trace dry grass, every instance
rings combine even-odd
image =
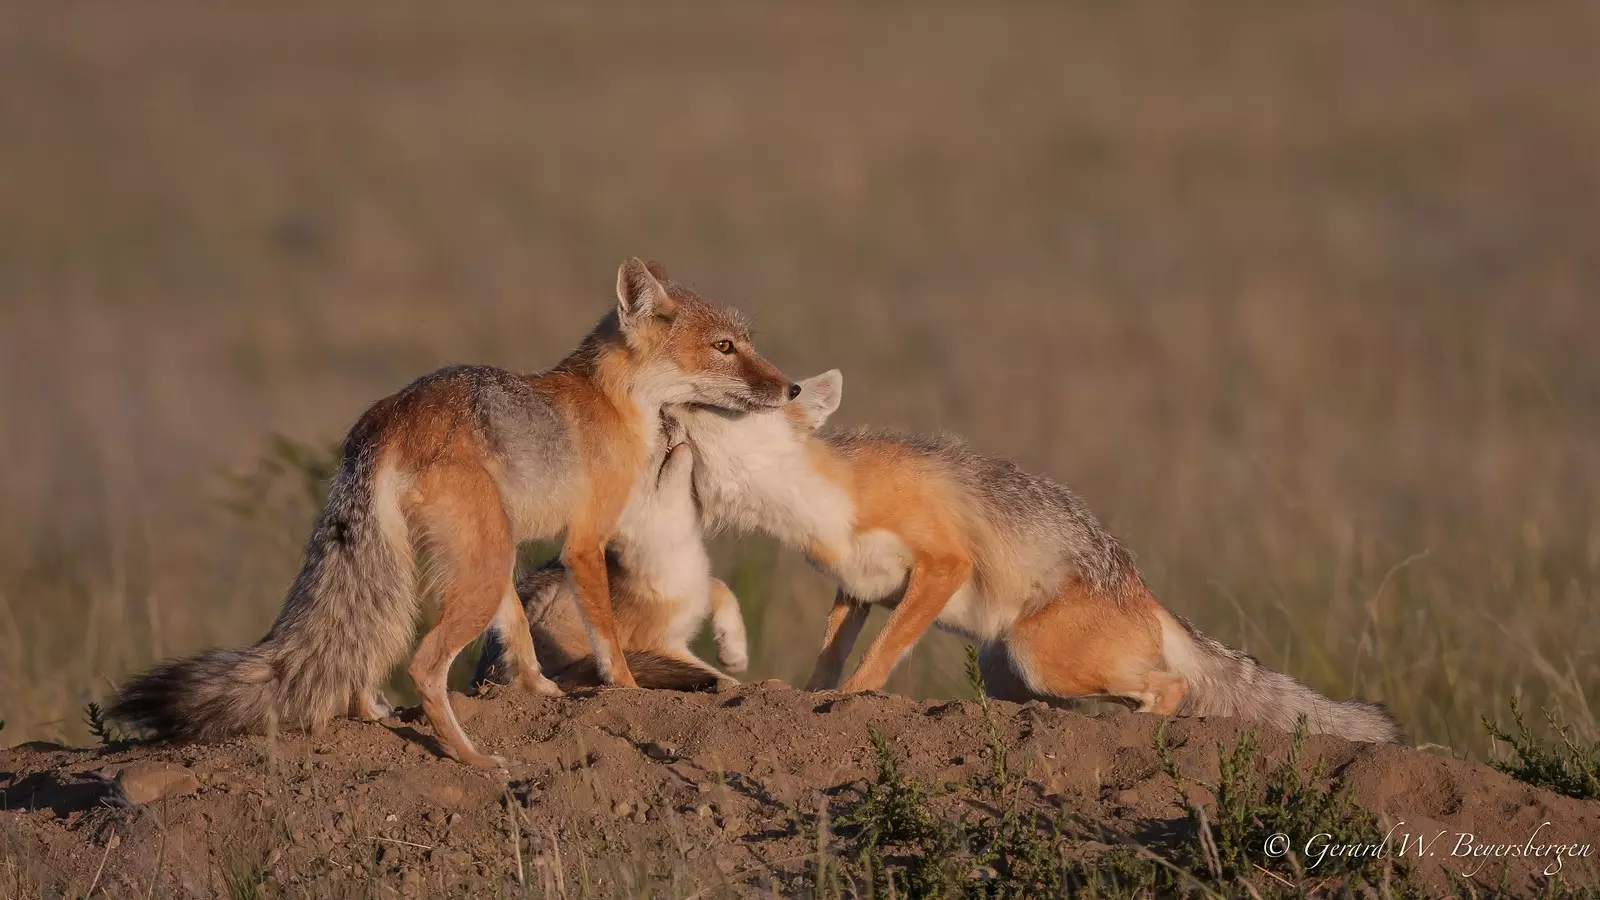
[[[271,430],[310,440],[337,436],[372,399],[449,360],[546,366],[604,310],[615,264],[645,254],[757,318],[762,349],[794,376],[839,366],[848,376],[842,420],[953,430],[1073,485],[1135,549],[1160,598],[1216,634],[1332,693],[1386,700],[1418,739],[1482,754],[1478,715],[1523,692],[1594,731],[1600,488],[1600,363],[1590,345],[1600,321],[1600,69],[1592,4],[1018,5],[1001,14],[957,7],[550,5],[0,3],[0,659],[4,738],[84,737],[77,708],[156,656],[258,637],[275,612],[304,534],[242,526],[216,507],[219,470],[253,460]],[[757,627],[753,675],[803,679],[828,592],[791,554],[749,541],[719,549]],[[960,650],[942,637],[924,644],[891,685],[913,694],[961,691]]]

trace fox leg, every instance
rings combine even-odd
[[[857,638],[871,611],[867,605],[858,603],[841,589],[837,591],[834,603],[829,613],[823,644],[806,687],[807,691],[836,690],[846,662]]]
[[[447,678],[450,665],[461,650],[484,630],[495,617],[515,563],[515,547],[494,481],[480,468],[445,464],[419,474],[415,488],[418,497],[412,519],[426,539],[439,575],[439,619],[423,638],[408,668],[436,736],[449,756],[481,768],[505,768],[505,759],[477,752],[462,728],[448,699]]]
[[[610,589],[604,554],[604,543],[591,535],[587,537],[569,532],[562,560],[570,574],[578,607],[590,639],[601,679],[604,683],[624,687],[639,687],[626,662],[610,598]]]
[[[984,682],[985,693],[991,698],[1021,703],[1038,698],[1016,672],[1011,664],[1008,651],[1003,644],[989,644],[981,647],[978,656],[979,670]]]
[[[1068,583],[1049,605],[1015,623],[1005,643],[1014,670],[1029,690],[1045,696],[1066,699],[1100,696],[1123,698],[1136,704],[1138,711],[1166,715],[1174,714],[1187,691],[1185,679],[1165,669],[1159,624],[1147,603],[1108,597],[1075,581]]]
[[[502,651],[500,667],[509,667],[518,686],[530,693],[547,696],[559,696],[563,693],[557,685],[543,674],[537,660],[530,628],[521,599],[512,584],[508,583],[490,630],[498,636]]]
[[[934,622],[954,594],[971,575],[971,562],[961,556],[920,554],[912,567],[904,596],[889,617],[883,630],[868,648],[857,670],[844,684],[843,691],[854,692],[882,689],[892,669]]]
[[[737,598],[723,581],[713,577],[710,582],[709,594],[714,636],[718,649],[718,659],[730,672],[744,672],[748,665],[748,644],[745,626]]]

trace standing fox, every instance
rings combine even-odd
[[[893,667],[935,621],[980,644],[984,674],[993,694],[1004,699],[1110,697],[1158,714],[1241,716],[1290,730],[1303,715],[1310,731],[1370,742],[1400,742],[1402,734],[1381,705],[1331,700],[1204,635],[1160,605],[1144,584],[1131,555],[1068,489],[1004,460],[982,456],[955,437],[916,437],[864,430],[814,434],[841,401],[842,375],[834,370],[801,383],[800,393],[780,411],[741,415],[701,408],[680,414],[696,456],[695,489],[704,510],[713,521],[747,530],[762,530],[800,550],[840,585],[808,690],[834,689],[872,603],[893,609],[844,691],[881,690]]]
[[[190,659],[166,662],[128,682],[111,704],[112,717],[163,736],[208,740],[281,721],[317,726],[343,709],[363,719],[382,715],[377,689],[393,664],[411,647],[416,607],[415,550],[427,550],[439,590],[439,620],[418,645],[409,667],[426,714],[447,754],[477,767],[504,767],[504,760],[476,751],[447,702],[446,675],[456,654],[494,620],[507,638],[518,685],[535,693],[560,693],[539,669],[512,577],[517,542],[565,535],[563,555],[604,682],[637,686],[623,655],[611,607],[604,550],[632,493],[661,439],[662,404],[687,402],[746,412],[780,407],[796,388],[754,349],[743,321],[668,281],[662,268],[630,258],[618,270],[615,307],[555,369],[531,376],[483,366],[449,367],[422,378],[369,408],[348,433],[325,506],[308,542],[303,565],[272,628],[256,645],[237,651],[212,650]]]
[[[726,584],[712,576],[691,485],[692,454],[680,433],[668,436],[650,468],[660,476],[634,490],[606,554],[618,639],[640,686],[698,691],[731,680],[696,657],[687,646],[710,614],[721,663],[731,671],[743,671],[748,661],[745,630],[738,601]],[[595,665],[562,563],[555,560],[520,579],[518,587],[538,659],[546,674],[569,689],[596,681]],[[513,636],[500,634],[497,623],[489,628],[473,681],[474,685],[509,682],[504,648]]]

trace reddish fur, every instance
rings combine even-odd
[[[842,591],[836,592],[834,603],[829,613],[822,647],[806,688],[812,691],[830,689],[838,683],[850,650],[866,621],[870,610],[868,606],[855,602]]]
[[[895,663],[921,638],[973,571],[972,540],[959,516],[957,495],[935,466],[904,446],[885,444],[842,458],[816,439],[807,445],[812,467],[851,494],[855,504],[855,535],[881,529],[897,535],[914,556],[904,595],[842,690],[849,692],[882,689]],[[1130,584],[1114,596],[1103,596],[1075,579],[1063,585],[1054,600],[1014,625],[1006,643],[1013,659],[1025,667],[1028,684],[1017,689],[1063,697],[1102,694],[1148,697],[1148,711],[1171,715],[1186,693],[1182,678],[1164,671],[1157,603],[1141,583]],[[839,592],[830,611],[822,646],[808,688],[816,689],[834,686],[870,609]],[[832,561],[827,547],[817,544],[806,549],[824,567]],[[806,422],[790,412],[791,424],[804,429]],[[1070,655],[1059,652],[1060,647],[1072,647]]]
[[[898,536],[914,556],[905,593],[842,690],[849,691],[881,690],[895,664],[917,642],[938,617],[951,597],[971,575],[973,561],[956,514],[953,491],[934,468],[905,448],[887,444],[841,460],[818,441],[809,442],[808,453],[817,469],[852,495],[855,505],[855,534],[884,529]],[[833,684],[865,616],[865,608],[858,612],[841,607],[841,598],[836,600],[822,654],[811,680],[815,684]],[[821,545],[809,548],[817,562],[827,566],[829,553]]]
[[[409,475],[410,490],[402,500],[402,511],[442,574],[439,620],[423,639],[409,667],[427,714],[447,752],[469,763],[487,767],[500,761],[475,751],[449,706],[444,681],[454,656],[486,627],[509,595],[513,609],[506,609],[512,656],[518,660],[518,684],[541,692],[545,683],[536,666],[521,664],[534,658],[526,617],[510,586],[514,557],[513,535],[494,480],[495,457],[461,418],[469,400],[460,386],[445,382],[380,400],[363,418],[361,439],[379,441],[386,465]],[[550,401],[567,423],[585,468],[584,487],[568,511],[563,560],[573,576],[582,613],[607,655],[601,670],[618,686],[637,687],[623,652],[632,642],[620,634],[612,609],[604,552],[645,458],[644,424],[629,394],[647,349],[664,335],[665,324],[644,321],[634,330],[632,347],[609,318],[563,363],[547,373],[525,376],[527,385]],[[750,379],[788,380],[743,340],[738,342],[739,372]],[[703,350],[692,337],[673,350],[678,366],[687,371],[700,367]],[[350,710],[365,717],[377,714],[371,698],[355,696]],[[680,288],[657,285],[666,295],[677,300],[699,299]],[[680,310],[693,329],[698,308],[685,303]],[[659,264],[651,264],[652,276],[663,277]]]
[[[413,490],[402,507],[429,547],[440,576],[439,619],[421,642],[408,668],[439,741],[458,758],[473,765],[492,767],[500,762],[475,750],[461,728],[448,701],[446,679],[451,662],[464,647],[480,634],[493,618],[515,562],[515,547],[494,481],[479,463],[463,460],[431,466],[416,475]]]
[[[1165,671],[1157,602],[1141,584],[1128,585],[1123,598],[1108,598],[1074,579],[1063,584],[1054,601],[1016,623],[1007,642],[1010,658],[1034,691],[1060,697],[1103,695],[1149,698],[1142,706],[1147,711],[1167,716],[1175,712],[1185,693],[1184,679]]]

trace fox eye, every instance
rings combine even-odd
[[[724,339],[713,343],[711,346],[716,350],[724,354],[732,354],[734,351],[734,346],[732,341]]]

